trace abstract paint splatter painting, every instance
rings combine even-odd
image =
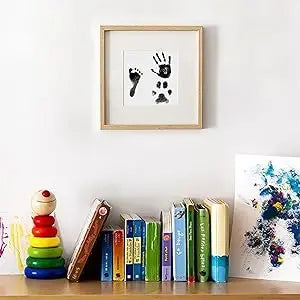
[[[0,213],[0,274],[22,274],[23,272],[25,261],[27,254],[28,243],[29,227],[28,225],[30,220],[20,217],[12,215],[8,213]]]
[[[231,276],[238,277],[293,281],[300,281],[300,158],[271,157],[265,156],[240,155],[236,157],[235,201],[234,216],[231,240]]]

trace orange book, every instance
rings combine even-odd
[[[120,227],[115,227],[113,231],[113,281],[124,281],[124,230]]]

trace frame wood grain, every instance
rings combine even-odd
[[[203,26],[149,26],[133,25],[129,26],[125,25],[101,25],[100,28],[100,114],[101,118],[100,125],[101,129],[106,130],[152,130],[175,129],[201,129],[202,125],[203,79]],[[109,31],[196,31],[198,34],[198,74],[198,84],[199,88],[198,97],[198,118],[197,123],[189,124],[113,124],[108,123],[107,112],[106,86],[105,65],[105,33]]]

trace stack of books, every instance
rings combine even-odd
[[[99,213],[104,206],[106,214],[102,216],[101,229],[97,228],[100,233],[98,238],[94,235],[90,238],[87,231],[92,227],[85,224],[86,228],[82,234],[91,245],[91,238],[95,245],[92,250],[90,246],[84,256],[94,256],[92,266],[98,265],[97,279],[104,281],[172,281],[204,282],[211,280],[218,282],[227,282],[229,263],[228,257],[229,247],[229,232],[228,205],[222,200],[208,199],[201,201],[187,198],[179,203],[174,203],[170,211],[161,212],[161,218],[139,216],[135,213],[121,214],[122,226],[103,226],[110,209],[108,203],[103,200],[96,208]],[[68,278],[72,281],[78,281],[81,276],[74,276],[74,258],[81,256],[75,253],[69,267]],[[81,237],[80,245],[76,245],[77,251],[84,248],[84,241]],[[84,273],[89,273],[87,269]]]

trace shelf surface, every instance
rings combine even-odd
[[[139,300],[189,299],[197,299],[201,300],[212,299],[216,300],[223,299],[240,299],[247,300],[270,299],[274,300],[281,299],[300,299],[300,283],[243,279],[231,278],[229,282],[225,284],[218,284],[210,282],[201,284],[199,283],[194,284],[166,282],[126,282],[128,283],[121,282],[107,283],[96,281],[91,281],[76,283],[70,283],[66,279],[54,280],[35,280],[27,279],[22,276],[0,276],[0,300],[26,299],[57,300],[99,299],[122,300],[128,299]]]

